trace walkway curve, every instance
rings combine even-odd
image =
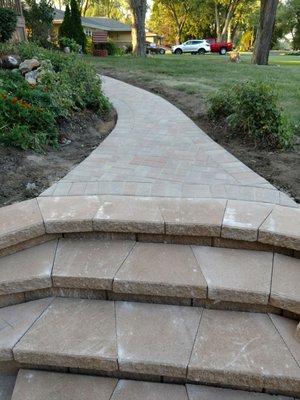
[[[278,190],[263,178],[258,175],[211,139],[180,110],[162,98],[144,90],[111,78],[103,77],[103,89],[117,110],[118,118],[116,127],[109,136],[90,156],[58,182],[45,191],[41,196],[109,195],[190,198],[219,198],[262,202],[297,207],[296,203],[285,194]]]

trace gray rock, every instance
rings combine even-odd
[[[34,59],[28,59],[23,62],[20,64],[19,68],[22,73],[22,74],[26,74],[26,73],[31,71],[39,67],[40,66],[40,62],[36,59],[32,58]]]
[[[5,55],[0,57],[0,64],[2,68],[7,69],[13,69],[18,67],[20,63],[20,59],[19,56],[13,55]]]
[[[29,84],[36,85],[37,83],[37,71],[30,71],[25,74],[25,81],[29,83]]]

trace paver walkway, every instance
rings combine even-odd
[[[292,200],[246,166],[212,140],[184,114],[174,106],[160,97],[122,82],[104,76],[103,89],[112,102],[118,112],[118,122],[113,132],[87,159],[75,168],[60,181],[44,192],[41,196],[92,195],[123,195],[168,197],[221,198],[263,202],[292,206],[297,206]]]

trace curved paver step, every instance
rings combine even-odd
[[[95,400],[295,400],[291,397],[279,396],[226,389],[217,388],[206,386],[188,384],[186,385],[180,385],[140,381],[120,380],[112,378],[95,377],[89,376],[40,371],[32,370],[20,370],[11,400],[57,400],[61,399],[68,400],[80,400],[84,399]],[[10,397],[7,397],[0,400],[10,400]]]
[[[31,299],[53,295],[96,298],[101,299],[150,301],[173,304],[196,305],[212,308],[278,312],[285,310],[300,315],[300,259],[275,253],[197,246],[115,240],[61,238],[0,258],[0,306],[11,304],[14,298],[16,303]]]
[[[0,209],[0,255],[11,253],[21,248],[29,247],[50,237],[57,237],[67,233],[93,232],[100,235],[109,234],[122,235],[142,241],[146,240],[200,244],[218,247],[234,247],[261,250],[274,250],[300,257],[300,208],[283,207],[266,204],[216,199],[183,199],[106,196],[76,196],[74,197],[55,197],[34,199]]]
[[[297,322],[277,315],[228,311],[208,310],[198,307],[190,307],[121,302],[56,298],[46,299],[8,307],[0,310],[0,319],[2,326],[0,333],[0,356],[2,369],[16,361],[16,366],[51,368],[56,367],[70,368],[71,372],[81,371],[87,373],[112,373],[116,377],[132,377],[142,379],[174,379],[178,382],[190,382],[230,386],[237,389],[272,392],[300,396],[300,347],[294,336]]]

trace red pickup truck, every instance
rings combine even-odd
[[[211,52],[219,52],[220,55],[224,55],[228,52],[226,51],[232,51],[232,44],[231,42],[223,43],[218,43],[217,44],[216,39],[206,39],[206,41],[210,43]]]

